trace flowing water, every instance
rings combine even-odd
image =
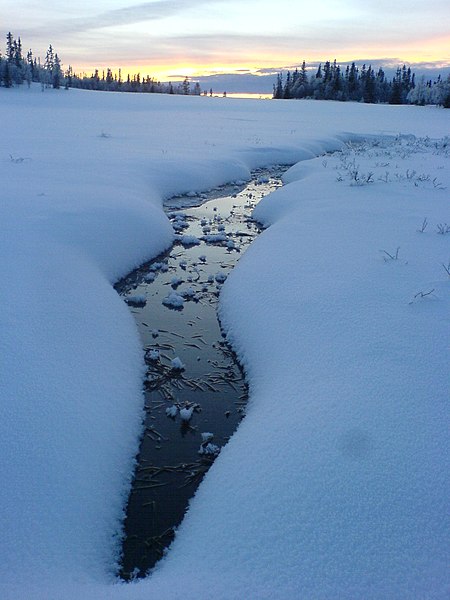
[[[181,521],[200,481],[242,419],[247,398],[247,389],[243,374],[232,351],[225,341],[218,322],[216,309],[221,286],[243,252],[260,231],[258,224],[251,220],[251,210],[261,198],[281,185],[280,178],[285,166],[255,171],[251,182],[225,186],[198,196],[191,195],[172,198],[164,204],[179,239],[168,252],[145,264],[117,284],[116,289],[124,297],[136,319],[146,353],[147,374],[145,381],[145,422],[134,479],[126,513],[123,553],[120,575],[124,580],[144,576],[161,557],[173,538],[175,529]]]

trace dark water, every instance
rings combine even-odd
[[[179,525],[201,479],[242,419],[247,398],[247,388],[240,368],[233,353],[224,340],[216,314],[217,303],[222,283],[243,252],[259,232],[259,227],[250,217],[252,209],[261,198],[281,185],[280,177],[286,168],[276,167],[254,172],[250,183],[223,187],[198,197],[176,197],[168,200],[165,207],[178,234],[192,237],[181,239],[165,254],[142,266],[116,285],[116,289],[127,301],[136,319],[146,352],[147,376],[145,382],[145,399],[146,417],[133,485],[126,513],[123,555],[120,576],[124,579],[144,576],[161,557],[174,536],[174,529]],[[197,207],[183,208],[187,205],[201,204]]]

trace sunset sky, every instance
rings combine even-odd
[[[52,43],[66,67],[71,64],[76,71],[90,73],[94,67],[115,69],[122,67],[123,72],[139,72],[163,79],[223,73],[256,73],[298,65],[304,59],[308,62],[336,59],[340,62],[359,59],[385,64],[412,63],[428,63],[432,66],[450,66],[450,2],[446,0],[319,0],[312,2],[298,0],[156,0],[140,3],[124,0],[75,0],[65,3],[55,0],[38,3],[34,0],[0,0],[0,21],[5,28],[4,35],[10,30],[15,37],[21,36],[25,49],[32,48],[35,54],[43,57],[48,44]]]

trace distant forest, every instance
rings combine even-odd
[[[371,103],[414,104],[418,105],[435,104],[450,108],[450,76],[443,80],[440,75],[435,81],[421,77],[419,81],[409,67],[399,67],[391,80],[387,78],[382,68],[375,71],[371,66],[358,68],[354,63],[343,68],[334,61],[320,64],[315,73],[309,74],[304,60],[301,67],[283,74],[279,73],[273,88],[273,99],[307,99],[353,101]],[[91,75],[75,73],[70,65],[64,71],[60,59],[51,44],[48,48],[44,62],[34,56],[31,49],[24,53],[20,36],[17,40],[9,32],[6,37],[6,51],[3,57],[0,51],[0,85],[7,88],[25,83],[39,82],[43,90],[48,87],[59,88],[79,88],[93,90],[194,95],[201,95],[202,91],[198,82],[192,85],[187,76],[181,84],[163,83],[150,76],[141,77],[139,73],[123,78],[120,69],[115,73],[109,68],[100,72],[96,68]]]
[[[279,73],[276,82],[273,87],[273,99],[310,99],[365,102],[371,103],[410,104],[422,105],[429,104],[435,104],[450,108],[450,75],[444,81],[440,76],[434,81],[422,77],[418,82],[414,73],[405,65],[398,67],[394,77],[389,81],[381,67],[376,71],[370,66],[363,65],[360,70],[354,63],[343,68],[335,62],[327,61],[324,65],[320,64],[316,72],[309,76],[305,61],[300,68],[296,68],[293,72]]]
[[[45,60],[42,65],[40,58],[35,58],[31,49],[24,54],[21,38],[14,39],[12,34],[8,33],[6,37],[6,51],[3,57],[0,51],[0,85],[7,88],[25,83],[29,85],[33,82],[41,83],[43,89],[50,87],[57,89],[62,87],[69,88],[79,88],[93,90],[133,92],[178,94],[189,95],[201,95],[200,83],[191,84],[187,77],[181,84],[162,83],[149,76],[141,77],[140,73],[122,79],[121,70],[115,75],[109,68],[100,73],[97,69],[89,76],[76,74],[70,65],[66,70],[62,70],[62,63],[51,44],[46,53]]]

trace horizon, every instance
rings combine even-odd
[[[76,0],[68,7],[61,8],[55,0],[51,0],[38,10],[30,3],[26,12],[10,0],[4,0],[12,35],[21,38],[25,53],[30,47],[35,56],[44,56],[50,43],[62,60],[64,69],[70,65],[78,74],[111,69],[114,73],[121,69],[123,77],[138,73],[163,81],[179,81],[187,77],[193,80],[211,81],[232,76],[243,85],[246,79],[262,85],[259,89],[232,89],[236,92],[268,93],[265,83],[279,72],[296,69],[304,59],[312,70],[320,62],[336,60],[341,65],[366,63],[387,70],[405,64],[418,73],[433,73],[450,71],[450,36],[446,25],[450,18],[450,7],[445,0],[431,0],[426,4],[401,0],[392,5],[385,0],[369,0],[363,7],[354,0],[320,0],[312,11],[304,2],[292,7],[287,0],[279,0],[275,6],[267,0],[156,0],[134,4],[124,0],[99,0],[94,7],[85,0]]]

